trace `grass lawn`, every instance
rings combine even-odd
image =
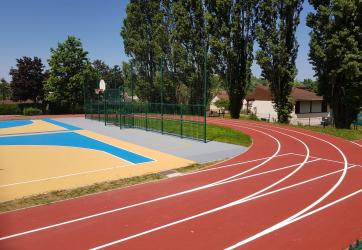
[[[237,130],[218,125],[214,125],[208,124],[207,127],[207,137],[206,135],[208,141],[216,141],[249,147],[251,144],[251,138],[247,135]],[[204,126],[202,122],[196,121],[192,121],[184,120],[182,126],[180,120],[164,119],[163,127],[164,133],[180,136],[182,132],[183,137],[187,137],[196,138],[202,140],[203,138],[203,132]],[[139,117],[135,116],[134,121],[134,127],[143,129],[147,129],[151,131],[161,132],[161,120],[157,118],[148,118],[146,124],[146,119],[143,117]],[[117,125],[119,121],[114,118],[108,117],[108,122],[117,121]],[[127,118],[127,124],[133,124],[133,119],[131,118]]]
[[[318,126],[298,125],[284,125],[286,126],[290,126],[304,129],[313,131],[327,134],[338,137],[343,138],[347,140],[361,140],[362,138],[362,126],[357,126],[357,129],[338,129],[334,127],[330,126],[323,128],[323,126]],[[240,119],[245,120],[257,121],[258,122],[265,123],[265,121],[257,120],[246,115],[242,115],[241,114]],[[230,115],[225,115],[225,118],[230,119]]]
[[[336,129],[335,127],[331,127],[329,126],[324,128],[321,126],[295,126],[297,127],[309,130],[327,134],[334,136],[343,138],[349,140],[357,140],[362,139],[362,128],[360,127],[357,129]]]

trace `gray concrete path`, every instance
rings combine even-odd
[[[139,129],[121,129],[118,127],[111,125],[105,126],[103,122],[96,121],[82,118],[58,118],[56,120],[72,125],[88,130],[135,144],[184,158],[192,160],[196,162],[201,163],[226,159],[244,152],[246,148],[241,146],[230,144],[212,141],[206,143],[189,139],[182,139],[178,137],[170,135],[163,135],[159,133],[146,131]]]

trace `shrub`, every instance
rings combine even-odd
[[[21,111],[17,104],[0,104],[0,115],[14,115],[21,114]]]
[[[260,119],[254,114],[252,112],[248,117],[248,119],[252,120],[256,120],[256,121]]]
[[[23,113],[26,116],[41,115],[42,113],[42,111],[40,109],[32,107],[28,107],[30,108],[24,108]]]

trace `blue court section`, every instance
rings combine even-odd
[[[154,161],[151,159],[108,144],[99,141],[73,132],[65,132],[67,133],[43,134],[38,134],[19,136],[12,136],[0,137],[0,145],[37,145],[60,146],[77,147],[102,151],[110,154],[132,163],[142,163]]]
[[[64,128],[68,130],[82,130],[81,128],[71,125],[58,121],[48,118],[46,118],[42,119],[42,120],[47,122]]]
[[[0,121],[0,129],[4,128],[8,128],[22,126],[29,125],[33,123],[32,121],[28,120],[11,120],[7,121]]]

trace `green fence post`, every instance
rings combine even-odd
[[[122,102],[122,98],[119,98],[118,108],[119,116],[119,126],[121,130],[122,126],[122,115],[121,111],[122,113],[121,108]],[[121,94],[120,92],[119,94]]]
[[[182,139],[183,137],[183,106],[184,105],[180,104],[180,119],[181,117],[180,126],[180,133]]]
[[[146,132],[148,129],[148,102],[146,103],[145,114],[145,122]]]
[[[132,81],[131,86],[132,84],[131,89],[131,106],[132,122],[132,127],[133,129],[135,124],[134,109],[134,76],[133,67],[132,70]]]
[[[104,93],[104,99],[103,97],[104,103],[104,117],[105,127],[107,124],[107,109],[106,111],[107,106],[106,93]]]
[[[98,104],[97,102],[98,110],[98,119],[100,122],[100,93],[98,93]]]
[[[163,117],[164,119],[163,110],[163,56],[161,59],[161,63],[160,67],[161,71],[161,131],[163,135],[164,132],[164,124]]]
[[[207,138],[206,129],[207,129],[206,124],[206,115],[207,97],[207,51],[207,47],[205,47],[204,56],[204,111],[204,133],[203,138],[204,136],[204,141],[206,144],[206,136]]]

